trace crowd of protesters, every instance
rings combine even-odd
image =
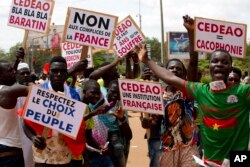
[[[0,59],[0,166],[13,167],[31,166],[40,167],[62,166],[67,167],[128,167],[127,162],[131,140],[134,132],[130,128],[128,116],[128,112],[122,108],[118,80],[120,76],[116,68],[123,60],[117,57],[110,63],[105,63],[100,67],[87,73],[87,60],[82,60],[76,63],[72,68],[68,69],[66,60],[61,56],[53,56],[50,61],[47,76],[33,79],[29,66],[23,61],[25,54],[23,49],[19,49],[16,54],[16,61],[12,67],[12,63]],[[162,82],[164,105],[164,116],[152,114],[141,114],[141,127],[150,131],[145,135],[148,145],[148,153],[150,160],[150,167],[194,167],[200,165],[195,163],[193,156],[202,158],[207,166],[229,166],[229,157],[230,151],[245,151],[249,149],[249,107],[250,77],[245,75],[243,79],[241,69],[232,66],[232,57],[227,51],[220,49],[214,51],[211,55],[209,63],[210,74],[212,79],[211,83],[205,84],[197,83],[200,79],[198,67],[198,53],[194,51],[194,20],[188,16],[184,16],[183,21],[189,37],[189,48],[190,58],[187,69],[180,59],[170,59],[165,67],[152,61],[148,56],[145,45],[137,46],[125,56],[126,69],[125,78],[142,80],[146,82]],[[84,112],[82,124],[75,140],[56,131],[22,118],[26,99],[31,85],[36,85],[51,91],[60,92],[65,96],[85,103],[88,107]],[[84,72],[84,79],[78,79],[77,72]],[[199,118],[199,127],[195,122]],[[48,136],[42,135],[47,130]],[[141,71],[140,62],[144,64]],[[97,81],[102,79],[102,85]]]

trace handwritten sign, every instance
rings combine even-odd
[[[113,43],[114,33],[115,27],[117,23],[118,18],[119,17],[106,14],[80,9],[72,8],[68,8],[68,16],[66,19],[64,33],[63,37],[65,41],[75,43],[82,45],[97,47],[107,49],[111,47]]]
[[[144,39],[145,37],[143,33],[141,32],[139,28],[134,21],[131,16],[128,16],[118,24],[116,28],[115,34],[114,45],[113,47],[116,51],[118,55],[118,56],[122,57],[124,56],[136,46],[134,45],[137,45],[141,43]]]
[[[120,79],[119,81],[120,95],[123,108],[123,109],[128,110],[142,112],[156,114],[164,115],[164,111],[162,93],[161,84],[159,83],[149,82],[145,82],[132,80]]]
[[[83,115],[86,108],[85,104],[57,93],[36,86],[32,86],[31,90],[28,97],[28,101],[27,105],[25,109],[24,118],[33,122],[37,123],[46,127],[54,129],[74,139],[75,139],[78,133],[81,124],[83,120]]]
[[[196,17],[195,20],[195,50],[198,51],[210,53],[216,50],[217,49],[223,49],[229,52],[232,56],[240,58],[244,58],[246,54],[246,26],[245,24],[241,24],[229,22],[215,20]]]
[[[12,3],[8,20],[8,25],[11,26],[27,30],[36,31],[42,33],[46,33],[49,31],[49,27],[52,13],[54,5],[54,1],[48,0],[12,0]]]

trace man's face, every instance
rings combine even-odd
[[[1,66],[2,69],[0,78],[2,82],[3,83],[8,86],[9,86],[13,85],[16,81],[16,75],[14,70],[10,63],[5,62],[7,63],[2,63]]]
[[[231,72],[228,77],[228,81],[234,84],[240,84],[240,78],[238,74],[234,72]]]
[[[183,72],[183,67],[181,63],[177,61],[171,61],[168,65],[167,70],[172,72],[173,73],[177,76],[181,78],[185,77],[182,75],[184,75]]]
[[[107,97],[109,102],[113,101],[116,102],[116,101],[120,100],[120,96],[119,87],[116,83],[113,83],[110,87],[108,91]]]
[[[223,52],[219,51],[215,52],[211,55],[211,58],[209,66],[211,76],[213,81],[224,80],[222,81],[227,81],[229,74],[232,70],[231,59],[230,61],[230,56]]]
[[[30,70],[27,68],[23,68],[17,71],[17,80],[19,84],[24,85],[28,85],[31,81]]]
[[[245,83],[243,84],[247,84],[245,85],[250,84],[250,77],[248,76],[246,77],[245,77],[243,82]]]
[[[50,66],[49,74],[49,78],[51,82],[52,85],[56,86],[60,86],[64,85],[64,83],[67,77],[67,65],[61,62],[53,62]]]
[[[90,89],[85,90],[84,95],[84,97],[88,104],[89,103],[90,103],[94,105],[101,97],[101,94],[100,87],[96,85],[94,85],[89,88]]]

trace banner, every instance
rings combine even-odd
[[[90,46],[108,49],[109,48],[113,45],[115,27],[117,23],[118,17],[116,16],[109,15],[81,9],[72,8],[68,8],[68,12],[67,17],[65,22],[65,26],[63,36],[63,40],[69,42],[76,43],[82,45]]]
[[[48,33],[52,13],[54,5],[54,1],[48,0],[19,0],[12,0],[8,22],[8,25],[11,26],[23,29],[28,30],[34,31],[42,33]]]
[[[210,53],[216,50],[217,49],[222,49],[228,51],[232,56],[240,58],[244,58],[246,55],[246,30],[247,28],[245,24],[241,24],[229,22],[215,20],[196,17],[195,20],[195,50],[197,51]]]
[[[65,135],[70,137],[76,139],[80,126],[83,120],[83,116],[87,106],[85,104],[70,98],[64,96],[58,93],[47,90],[36,86],[32,86],[28,98],[28,102],[26,106],[24,115],[22,116],[26,119],[44,126],[50,128],[54,129]]]
[[[168,49],[168,58],[171,59],[175,58],[182,59],[190,59],[189,50],[189,42],[188,33],[186,32],[169,32],[167,33]],[[199,52],[199,59],[205,59],[206,56],[205,55],[203,52]]]
[[[136,46],[134,45],[137,45],[141,43],[144,39],[145,37],[144,35],[134,21],[131,16],[127,16],[126,18],[119,23],[118,24],[116,28],[115,35],[114,43],[113,47],[115,51],[116,51],[118,56],[122,57],[124,56]]]
[[[124,110],[135,111],[148,113],[164,115],[164,110],[162,94],[162,90],[161,85],[160,83],[150,82],[146,82],[133,80],[119,79],[119,84],[120,94],[122,106]]]

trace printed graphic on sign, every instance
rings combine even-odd
[[[23,117],[26,119],[44,126],[58,131],[63,134],[75,139],[78,133],[81,124],[83,120],[83,115],[86,108],[85,104],[62,95],[33,85],[28,98],[28,102]]]
[[[61,48],[62,55],[66,60],[67,64],[67,68],[70,69],[76,62],[80,61],[81,58],[82,46],[81,46],[78,44],[66,42],[62,43],[62,48],[61,46],[62,50]]]
[[[190,59],[189,50],[189,42],[188,33],[186,32],[169,32],[167,33],[168,45],[168,53],[169,59],[175,58],[182,59]],[[199,59],[205,59],[205,57],[203,53],[201,52],[199,52]]]
[[[195,20],[195,50],[198,51],[210,53],[216,50],[217,49],[223,49],[229,52],[232,56],[236,57],[241,58],[245,57],[246,53],[246,26],[245,24],[241,24],[229,22],[215,20],[196,17]]]
[[[12,0],[8,22],[8,25],[11,26],[23,29],[28,30],[34,31],[42,33],[46,33],[49,31],[49,27],[52,13],[54,5],[54,1],[46,0],[39,0],[31,1],[25,0],[27,1],[19,0]]]
[[[149,113],[155,114],[164,115],[164,109],[163,104],[162,91],[161,84],[159,83],[149,82],[145,82],[132,80],[120,79],[119,82],[120,93],[121,101],[124,111],[125,110],[135,111]]]
[[[123,57],[137,45],[141,43],[144,39],[145,37],[138,27],[134,21],[131,16],[128,16],[117,25],[115,33],[114,46],[113,45],[114,51],[115,49],[118,55],[118,56]]]
[[[113,45],[114,33],[115,27],[117,23],[118,17],[101,13],[85,10],[73,8],[68,8],[68,16],[66,20],[65,25],[64,33],[63,37],[65,41],[75,43],[82,45],[90,46],[108,49],[109,48]]]

